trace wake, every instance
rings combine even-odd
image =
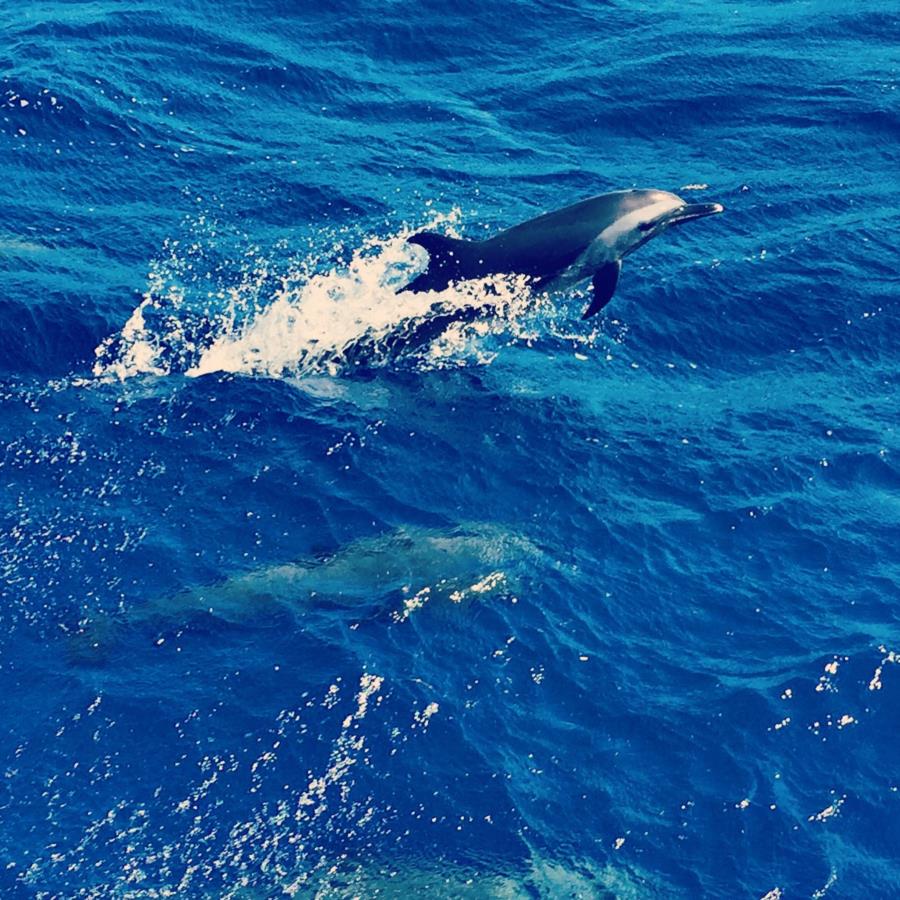
[[[405,228],[387,237],[365,237],[340,261],[332,260],[344,248],[337,243],[326,252],[327,265],[315,248],[278,266],[248,252],[248,262],[224,284],[202,271],[206,263],[201,243],[167,243],[163,257],[151,267],[146,292],[120,331],[97,346],[93,373],[96,378],[125,380],[136,376],[201,375],[222,372],[283,378],[317,374],[340,375],[352,371],[402,365],[426,369],[488,364],[505,342],[534,339],[540,332],[540,321],[553,306],[548,298],[533,297],[523,276],[468,282],[437,293],[395,293],[428,264],[426,252],[406,242],[415,229]],[[461,215],[457,211],[434,215],[424,227],[453,233]]]

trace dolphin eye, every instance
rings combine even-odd
[[[653,228],[656,223],[652,221],[644,222],[638,225],[638,230],[644,232],[649,230]]]

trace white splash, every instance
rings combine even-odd
[[[124,380],[138,375],[163,376],[182,373],[190,378],[220,371],[276,377],[317,374],[338,375],[362,355],[367,367],[389,364],[400,353],[414,352],[417,363],[427,368],[490,362],[493,355],[483,338],[506,333],[528,338],[523,316],[538,309],[522,278],[493,279],[488,294],[485,282],[470,282],[438,292],[396,294],[427,262],[426,252],[406,242],[413,229],[404,229],[390,237],[367,237],[349,254],[349,260],[322,272],[315,256],[292,261],[283,274],[259,257],[231,286],[206,291],[205,309],[196,309],[196,300],[187,301],[183,284],[190,253],[203,257],[197,245],[167,244],[165,256],[149,275],[147,290],[119,334],[109,337],[96,350],[95,377]],[[434,214],[425,227],[452,233],[461,216],[458,209],[446,214]],[[490,305],[492,315],[481,318],[468,312]],[[326,249],[332,256],[341,251],[340,243]]]

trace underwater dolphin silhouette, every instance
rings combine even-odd
[[[483,241],[457,239],[435,232],[421,232],[408,237],[408,242],[423,247],[429,254],[428,268],[399,292],[441,291],[452,283],[501,274],[522,274],[530,277],[532,289],[539,291],[555,291],[569,288],[590,277],[593,283],[593,298],[583,315],[585,319],[594,315],[610,301],[616,288],[623,258],[654,237],[674,225],[722,212],[724,207],[717,203],[689,204],[675,194],[664,191],[634,189],[598,195],[519,224]]]

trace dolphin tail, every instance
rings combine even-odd
[[[407,242],[423,247],[429,254],[428,268],[407,285],[396,292],[400,293],[406,291],[417,292],[444,290],[452,281],[460,280],[467,276],[463,266],[469,255],[470,242],[434,232],[421,232],[408,238]]]
[[[616,288],[621,268],[621,259],[606,264],[594,273],[592,284],[593,290],[593,298],[590,304],[583,314],[582,319],[590,318],[608,304],[612,297]]]

